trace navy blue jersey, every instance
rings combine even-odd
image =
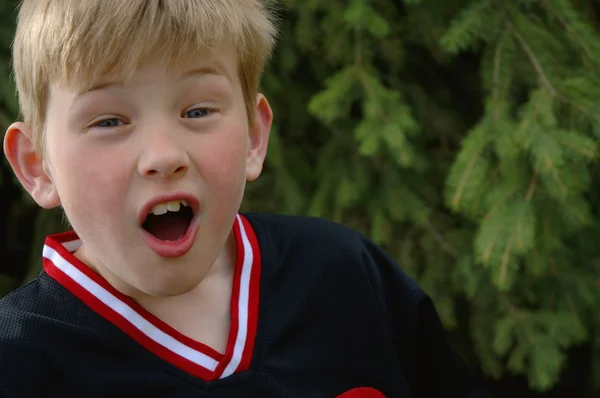
[[[0,300],[0,398],[53,397],[200,397],[223,398],[258,397],[349,398],[412,397],[487,397],[470,369],[451,349],[431,300],[382,250],[358,233],[324,220],[286,216],[246,214],[237,217],[234,228],[238,254],[231,299],[231,325],[225,352],[219,352],[180,333],[116,290],[72,255],[81,243],[74,233],[49,236],[43,250],[43,270],[37,279]]]

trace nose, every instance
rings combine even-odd
[[[167,179],[176,178],[184,175],[190,167],[190,160],[185,146],[175,141],[171,134],[166,133],[164,134],[155,134],[148,138],[150,142],[146,144],[143,151],[138,164],[139,173],[145,177],[154,177]]]

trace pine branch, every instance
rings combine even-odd
[[[462,199],[463,194],[468,182],[471,175],[475,167],[483,152],[488,145],[491,140],[492,139],[488,138],[483,140],[479,148],[475,152],[469,161],[465,169],[465,171],[457,185],[456,191],[452,198],[451,202],[453,207],[457,208]]]
[[[563,27],[573,36],[582,48],[586,54],[589,59],[595,62],[595,59],[592,51],[589,47],[568,21],[563,17],[563,15],[550,5],[548,0],[542,1],[542,7],[555,16]]]
[[[507,27],[515,37],[523,49],[535,70],[542,85],[551,92],[552,95],[556,95],[557,92],[549,80],[540,62],[533,52],[531,48],[519,32],[515,28],[510,20],[506,20],[505,24]]]
[[[354,26],[354,38],[355,42],[354,51],[354,61],[357,68],[357,69],[362,70],[363,61],[362,56],[362,31],[358,26]]]
[[[584,114],[594,119],[599,122],[600,122],[600,115],[594,112],[590,109],[578,103],[573,101],[567,97],[560,93],[556,92],[556,95],[557,99],[566,104],[572,106],[577,109]]]
[[[513,242],[513,239],[510,239],[506,246],[502,257],[502,261],[498,278],[498,284],[501,288],[505,286],[507,276],[508,272],[508,266],[512,257],[511,254]]]
[[[572,106],[588,116],[593,118],[600,122],[600,116],[588,108],[572,100],[556,90],[548,78],[539,60],[536,56],[531,48],[519,32],[515,28],[513,24],[507,19],[506,24],[507,28],[510,30],[517,40],[533,66],[543,87],[545,87],[551,94],[554,97],[566,104]]]
[[[528,190],[526,195],[526,199],[528,202],[532,199],[537,187],[537,175],[534,174],[531,179],[530,182]]]
[[[493,79],[492,87],[494,104],[497,105],[500,99],[500,79],[501,65],[503,50],[502,40],[498,40],[496,47],[494,58]],[[495,105],[493,121],[494,119],[494,126],[497,127],[497,122],[499,118],[499,111],[498,106]],[[501,33],[501,38],[504,33]]]
[[[458,255],[458,252],[444,237],[440,232],[435,229],[430,222],[425,223],[424,228],[434,239],[439,244],[441,249],[452,257],[457,259]]]
[[[494,205],[484,217],[482,220],[482,223],[485,222],[495,215],[499,210],[503,208],[515,192],[515,190],[509,190],[501,197],[496,201]]]

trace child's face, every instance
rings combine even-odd
[[[258,177],[264,158],[272,115],[267,100],[260,96],[256,110],[256,123],[249,125],[235,58],[230,51],[205,56],[191,71],[174,70],[167,74],[164,66],[156,64],[141,68],[132,84],[113,84],[110,76],[99,89],[80,94],[55,86],[51,86],[46,117],[47,156],[44,161],[46,172],[73,227],[84,243],[77,255],[84,261],[100,271],[112,283],[129,295],[144,294],[167,296],[184,293],[198,284],[206,271],[220,256],[240,206],[246,181]],[[194,209],[194,220],[184,217],[146,217],[153,205],[183,199]]]

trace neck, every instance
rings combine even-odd
[[[147,295],[135,298],[138,303],[148,310],[155,313],[167,313],[172,308],[182,308],[189,305],[193,306],[197,309],[214,306],[214,298],[224,299],[229,302],[231,294],[231,288],[236,262],[236,245],[234,237],[232,233],[227,240],[223,250],[215,262],[209,269],[198,285],[187,293],[181,295],[166,297],[158,297]],[[177,313],[184,312],[178,309]]]

